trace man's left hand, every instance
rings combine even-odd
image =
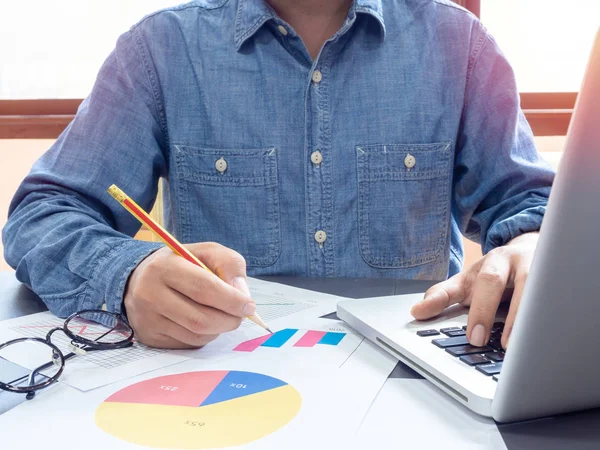
[[[501,343],[503,347],[507,347],[537,242],[539,233],[528,233],[517,237],[504,246],[495,249],[458,274],[430,288],[422,301],[413,306],[411,313],[418,320],[429,319],[438,315],[446,308],[457,303],[466,306],[471,306],[468,318],[467,336],[470,343],[475,346],[483,346],[488,342],[497,309],[507,288],[514,288],[508,314],[506,320]]]

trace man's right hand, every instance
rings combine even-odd
[[[149,346],[164,348],[196,348],[204,346],[222,333],[234,330],[239,326],[243,318],[255,314],[256,306],[251,299],[246,279],[246,266],[244,258],[236,252],[216,243],[198,243],[186,245],[188,249],[212,270],[214,274],[185,260],[165,247],[155,252],[142,261],[130,276],[126,289],[124,303],[128,319],[139,341]]]

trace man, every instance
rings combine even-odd
[[[221,333],[234,329],[256,309],[248,294],[246,275],[280,274],[314,276],[450,279],[432,288],[412,312],[418,319],[432,317],[453,303],[471,304],[467,336],[475,346],[488,340],[494,313],[507,286],[515,288],[503,343],[507,344],[553,179],[553,172],[538,159],[530,130],[520,110],[513,73],[490,35],[472,15],[447,0],[200,0],[148,16],[121,37],[100,72],[94,88],[63,135],[35,165],[15,195],[3,235],[7,261],[16,268],[18,278],[32,287],[57,316],[106,304],[109,310],[124,311],[141,341],[152,346],[178,348],[202,346]],[[130,239],[138,229],[138,222],[105,192],[114,182],[147,210],[153,205],[159,177],[164,177],[165,225],[220,277],[191,265],[160,245]],[[461,233],[482,243],[486,257],[462,272]]]

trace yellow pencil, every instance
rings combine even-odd
[[[179,242],[166,230],[155,221],[138,205],[119,188],[114,184],[108,189],[108,193],[114,198],[127,210],[143,224],[145,225],[154,233],[175,253],[190,262],[214,274],[209,268]],[[272,332],[257,313],[247,318],[249,319],[272,334]]]

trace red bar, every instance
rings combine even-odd
[[[247,341],[240,344],[234,348],[234,351],[251,352],[255,350],[259,347],[273,335],[269,334],[264,336]]]
[[[313,347],[325,336],[326,332],[322,331],[315,331],[311,330],[306,332],[294,345],[296,347]]]

